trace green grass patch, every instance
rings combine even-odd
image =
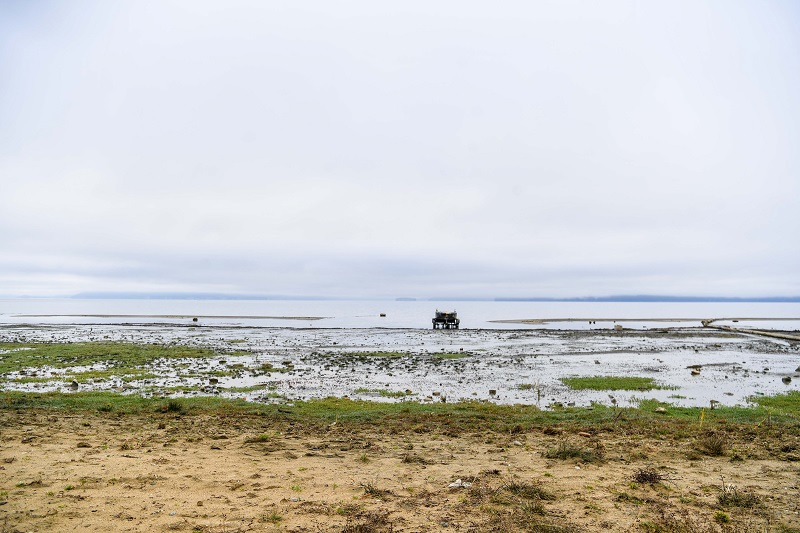
[[[378,389],[358,388],[353,392],[356,394],[377,394],[383,397],[392,398],[396,398],[405,397],[410,395],[403,391],[393,391],[386,389]]]
[[[661,385],[655,382],[653,378],[643,377],[598,376],[591,377],[572,377],[560,378],[560,381],[574,390],[596,390],[600,391],[629,390],[639,390],[643,391],[657,389],[675,389],[676,387]]]
[[[193,396],[180,399],[185,414],[209,414],[221,416],[257,416],[298,425],[326,428],[335,420],[338,424],[355,426],[373,425],[383,431],[399,428],[419,432],[432,432],[455,435],[493,431],[511,434],[543,427],[557,428],[561,431],[584,431],[588,428],[626,426],[626,430],[644,434],[696,436],[702,413],[704,432],[719,429],[728,431],[733,423],[753,428],[800,427],[800,395],[793,394],[790,399],[775,400],[788,402],[783,410],[769,410],[757,405],[746,407],[718,407],[714,410],[670,406],[667,413],[657,413],[654,408],[664,405],[654,400],[641,401],[638,407],[614,409],[597,403],[586,409],[578,407],[544,411],[532,405],[500,405],[489,402],[471,401],[451,403],[389,402],[366,401],[332,397],[323,399],[266,404],[216,396]],[[115,414],[144,414],[160,412],[165,402],[164,398],[149,398],[138,395],[107,392],[42,393],[2,391],[0,395],[0,410],[38,409],[68,412],[90,411],[111,412]]]
[[[54,343],[1,343],[0,349],[9,352],[0,354],[0,374],[14,371],[29,367],[39,367],[66,368],[76,366],[90,366],[103,363],[113,368],[132,368],[141,367],[160,359],[195,358],[210,358],[218,355],[212,349],[172,345],[141,344],[109,342],[81,342],[68,344]]]
[[[748,401],[765,409],[800,415],[800,391],[791,391],[786,393],[773,396],[753,396],[748,398]]]
[[[238,387],[233,387],[221,388],[219,389],[226,392],[235,393],[242,393],[253,392],[261,390],[266,390],[268,385],[258,384],[258,385]]]

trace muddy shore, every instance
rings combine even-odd
[[[68,393],[76,382],[81,390],[100,390],[134,394],[180,397],[209,394],[266,402],[282,402],[335,396],[384,401],[415,401],[426,402],[476,400],[507,404],[533,404],[543,408],[557,404],[583,406],[599,403],[610,405],[612,398],[604,391],[572,390],[562,382],[563,378],[594,376],[634,376],[651,378],[660,388],[614,392],[613,401],[618,406],[634,405],[644,397],[682,406],[745,405],[753,395],[769,395],[796,390],[800,383],[800,343],[699,327],[646,329],[560,330],[465,330],[455,331],[378,328],[362,329],[230,327],[171,325],[95,325],[5,326],[0,329],[0,342],[111,342],[208,347],[220,355],[201,359],[156,361],[140,369],[141,376],[93,376],[92,372],[109,370],[100,363],[87,368],[25,368],[2,376],[1,389],[34,392],[58,390]]]

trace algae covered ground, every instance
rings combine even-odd
[[[643,399],[653,399],[681,406],[746,405],[752,396],[770,396],[797,390],[800,384],[798,343],[702,328],[643,330],[464,330],[460,331],[383,329],[353,330],[343,329],[104,325],[70,325],[0,327],[0,390],[27,392],[107,391],[146,396],[189,397],[199,395],[216,395],[265,403],[317,399],[333,396],[382,401],[453,402],[478,400],[506,404],[533,404],[542,408],[558,405],[588,406],[595,404],[634,406]]]

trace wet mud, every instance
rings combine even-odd
[[[566,330],[539,329],[519,330],[440,330],[369,328],[362,329],[190,326],[179,324],[129,324],[13,325],[0,328],[0,342],[45,342],[68,343],[95,341],[209,347],[219,355],[207,358],[153,360],[142,369],[141,379],[108,376],[97,379],[77,379],[85,371],[103,369],[102,364],[87,368],[24,368],[0,376],[0,390],[47,391],[97,390],[160,396],[220,395],[262,402],[283,402],[332,396],[387,401],[447,402],[465,400],[533,404],[546,408],[555,405],[634,405],[643,399],[654,399],[680,406],[745,405],[753,395],[770,395],[796,389],[800,381],[800,343],[698,327],[642,329]],[[562,377],[623,376],[652,378],[663,389],[620,391],[572,390],[561,381]]]

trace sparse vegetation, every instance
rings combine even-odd
[[[470,355],[469,353],[461,352],[441,352],[439,353],[432,353],[433,357],[440,359],[459,359],[469,357]]]
[[[390,491],[382,489],[377,488],[373,483],[368,482],[366,483],[361,483],[360,486],[364,490],[364,494],[377,498],[384,498],[392,494]]]
[[[544,454],[545,457],[553,459],[565,459],[576,458],[588,463],[595,462],[602,460],[602,451],[597,449],[593,450],[579,446],[565,440],[562,440],[554,447],[547,449]]]
[[[718,496],[718,501],[721,506],[726,507],[754,508],[761,507],[762,503],[762,499],[758,495],[751,492],[739,490],[735,485],[725,485],[723,480],[721,490]]]
[[[513,480],[502,486],[502,489],[516,496],[527,499],[531,499],[551,501],[556,499],[555,495],[540,485],[517,480]]]
[[[656,389],[674,389],[677,387],[673,387],[657,384],[653,378],[643,377],[617,376],[595,376],[593,377],[569,377],[561,378],[560,381],[571,388],[577,390],[597,390],[601,391],[630,390],[637,390],[644,391]]]
[[[385,389],[378,389],[358,388],[354,390],[354,394],[377,394],[382,397],[393,398],[399,398],[408,396],[411,392],[399,391],[393,391]]]

